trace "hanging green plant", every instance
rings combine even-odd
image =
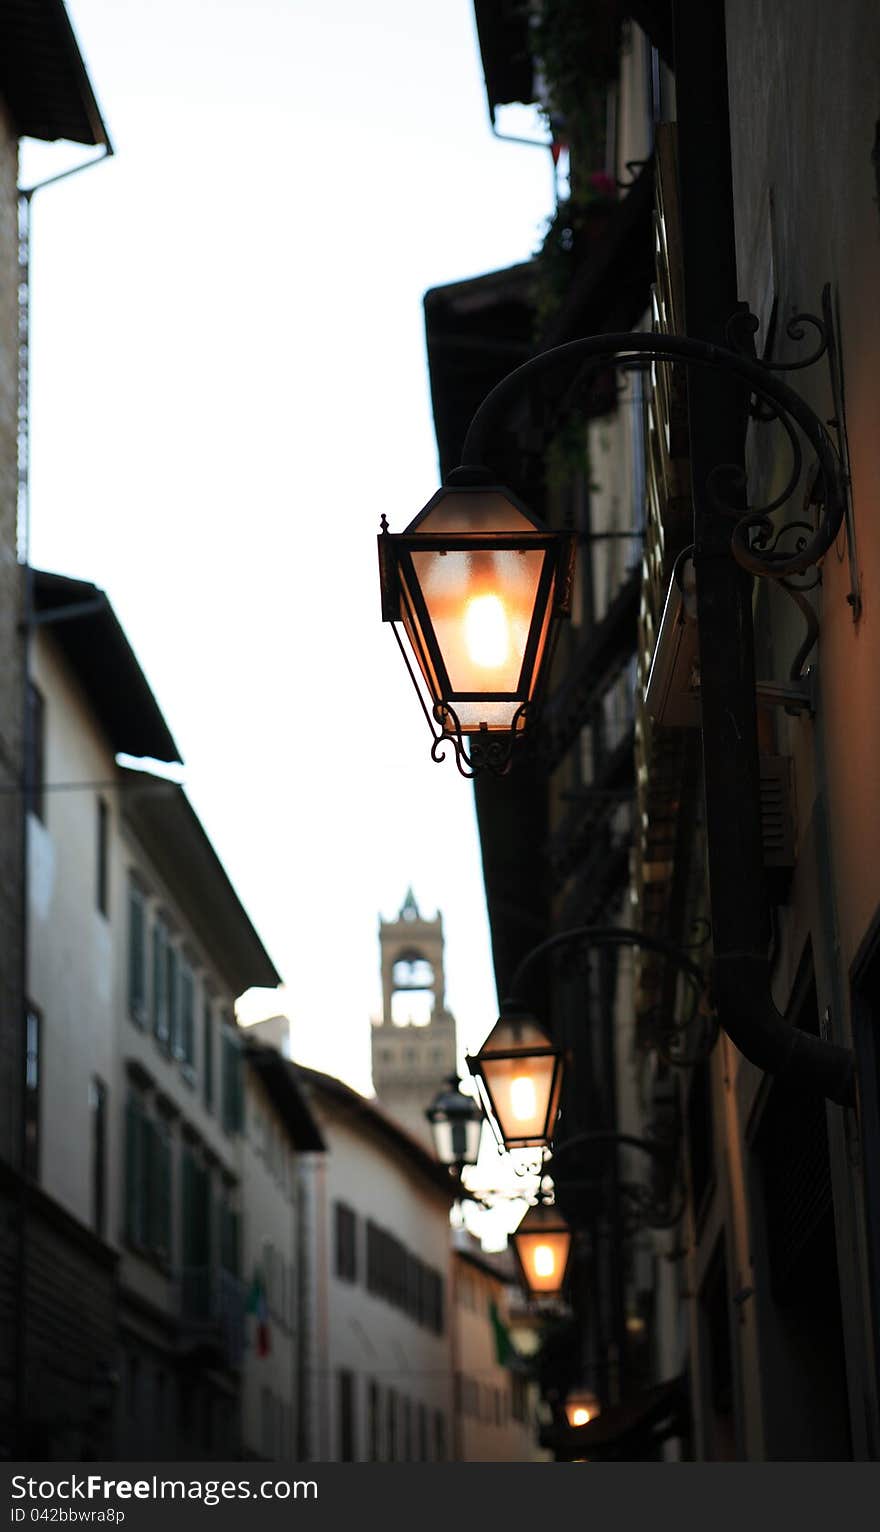
[[[618,75],[621,28],[621,7],[617,0],[541,0],[533,25],[532,47],[543,81],[542,103],[556,141],[565,142],[576,165],[592,171],[606,164],[607,100],[608,87]]]

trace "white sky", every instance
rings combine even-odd
[[[287,986],[295,1057],[369,1088],[369,1018],[380,1010],[377,919],[395,916],[410,882],[424,913],[444,912],[448,1001],[465,1047],[478,1046],[497,1013],[471,789],[452,765],[430,762],[429,735],[389,629],[380,623],[375,539],[382,511],[399,531],[438,485],[420,302],[425,289],[527,258],[536,246],[554,194],[549,153],[499,142],[490,132],[470,0],[69,0],[69,9],[117,157],[35,195],[32,226],[32,562],[106,587],[184,755],[186,788]],[[25,182],[72,162],[62,145],[24,158]]]

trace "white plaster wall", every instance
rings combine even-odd
[[[90,711],[50,640],[38,632],[33,648],[31,675],[45,699],[45,822],[28,815],[29,909],[28,950],[29,997],[42,1013],[40,1104],[40,1180],[46,1189],[86,1224],[91,1224],[91,1146],[89,1088],[92,1075],[99,1075],[109,1088],[111,1116],[116,1103],[117,1046],[113,991],[113,944],[119,929],[118,876],[111,870],[109,919],[98,911],[96,898],[97,790],[90,787],[71,791],[53,790],[53,784],[112,780],[115,771],[113,757],[94,724]],[[110,815],[112,841],[119,837],[117,794],[103,792]]]
[[[179,1259],[180,1220],[179,1129],[184,1122],[195,1131],[229,1178],[240,1179],[239,1139],[223,1132],[220,1120],[220,1016],[233,1013],[234,998],[221,984],[210,959],[123,818],[121,793],[112,787],[54,791],[51,784],[115,782],[114,758],[79,687],[47,632],[36,633],[30,671],[45,700],[45,824],[29,815],[29,996],[42,1012],[41,1066],[41,1184],[86,1225],[92,1221],[90,1081],[97,1074],[107,1086],[106,1239],[122,1249],[121,1280],[162,1309],[177,1304],[170,1281],[153,1266],[124,1250],[124,1115],[129,1063],[139,1064],[172,1109],[172,1263]],[[133,869],[149,893],[150,910],[162,906],[193,961],[195,980],[195,1069],[192,1077],[158,1046],[149,1027],[138,1028],[127,1014],[128,880]],[[96,898],[97,796],[108,803],[110,836],[108,917],[98,912]],[[202,999],[206,983],[214,997],[214,1108],[208,1112],[204,1105]]]
[[[443,1412],[448,1455],[453,1448],[449,1278],[450,1250],[448,1198],[413,1168],[402,1151],[397,1151],[362,1122],[317,1092],[311,1102],[325,1134],[328,1151],[314,1179],[315,1201],[310,1237],[314,1244],[313,1276],[317,1290],[311,1316],[312,1344],[310,1361],[313,1407],[310,1424],[315,1458],[334,1461],[339,1457],[336,1381],[339,1368],[355,1373],[357,1459],[367,1459],[368,1385],[372,1379],[380,1386],[380,1452],[384,1458],[385,1398],[388,1387],[429,1408],[429,1448],[433,1457],[433,1414]],[[438,1336],[366,1289],[365,1224],[369,1218],[387,1230],[444,1278],[444,1333]],[[354,1285],[336,1278],[334,1266],[334,1204],[341,1199],[358,1214],[358,1278]],[[403,1424],[398,1412],[398,1457],[403,1451]]]

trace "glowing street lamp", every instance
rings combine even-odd
[[[583,1387],[579,1387],[570,1391],[564,1403],[564,1412],[569,1426],[576,1427],[584,1425],[597,1417],[601,1409],[598,1399],[592,1391]]]
[[[498,1021],[475,1057],[467,1057],[468,1067],[474,1077],[488,1115],[495,1119],[505,1148],[543,1146],[553,1138],[563,1074],[563,1055],[534,1018],[528,1012],[504,1008]]]
[[[565,1278],[571,1251],[572,1231],[567,1221],[556,1206],[544,1202],[528,1208],[511,1239],[525,1287],[531,1296],[540,1297],[556,1295],[561,1291]]]
[[[446,742],[453,746],[459,768],[465,776],[484,766],[499,773],[505,771],[536,704],[559,619],[569,615],[574,553],[573,535],[551,531],[507,489],[495,484],[487,470],[458,469],[400,535],[390,533],[384,516],[378,541],[383,620],[391,622],[433,734],[432,756],[440,760]],[[407,637],[409,654],[398,632],[398,623]]]

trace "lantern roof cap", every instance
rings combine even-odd
[[[478,1051],[477,1058],[484,1059],[499,1055],[530,1055],[540,1052],[559,1052],[547,1032],[528,1010],[505,1006],[490,1033]]]

